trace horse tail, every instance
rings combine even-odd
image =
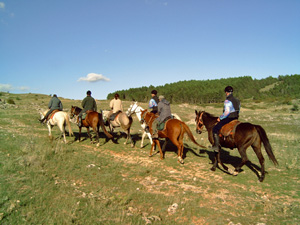
[[[274,164],[274,165],[278,165],[278,163],[273,153],[272,148],[270,144],[269,140],[265,131],[260,125],[255,125],[255,127],[259,134],[260,138],[262,141],[265,149],[267,153],[269,158]]]
[[[187,125],[183,122],[181,122],[182,126],[183,126],[184,130],[185,131],[192,142],[202,148],[206,148],[206,147],[197,143],[191,131]]]
[[[70,122],[69,117],[67,113],[65,113],[65,118],[69,131],[69,136],[73,136],[74,135],[72,130]]]
[[[105,135],[110,139],[114,138],[113,137],[106,129],[103,121],[102,114],[100,113],[98,113],[99,123]]]

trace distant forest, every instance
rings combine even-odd
[[[181,81],[174,83],[166,84],[162,86],[151,86],[147,87],[145,86],[138,88],[131,88],[127,90],[121,90],[108,94],[107,99],[112,99],[115,93],[119,94],[122,100],[145,102],[149,101],[151,97],[151,91],[154,89],[158,91],[158,95],[164,95],[166,99],[173,103],[188,103],[192,104],[215,103],[224,102],[224,88],[229,85],[234,88],[234,95],[241,100],[245,99],[264,100],[300,99],[300,77],[299,73],[294,75],[287,75],[283,76],[281,75],[276,78],[272,77],[271,76],[263,79],[254,79],[250,76],[246,76],[234,78],[219,79],[211,80],[197,80]]]

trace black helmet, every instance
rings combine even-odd
[[[227,86],[224,91],[227,92],[233,92],[233,88],[231,86]]]
[[[151,93],[152,94],[153,94],[157,95],[157,91],[156,90],[152,90]]]
[[[91,91],[89,89],[87,92],[87,95],[91,95]]]

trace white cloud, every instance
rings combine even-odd
[[[5,92],[13,91],[17,91],[26,92],[30,90],[30,88],[26,86],[16,87],[11,86],[13,85],[7,84],[0,84],[0,91]]]
[[[0,9],[4,9],[5,7],[5,3],[4,2],[0,2]]]
[[[110,79],[105,77],[101,74],[92,73],[88,73],[86,77],[82,77],[77,80],[80,81],[95,82],[102,80],[105,81],[110,81]]]
[[[0,91],[7,92],[7,91],[11,91],[13,89],[11,85],[9,84],[0,84]]]
[[[30,90],[30,88],[26,86],[23,86],[16,88],[23,92],[26,92]]]

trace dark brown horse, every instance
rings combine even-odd
[[[256,125],[249,123],[239,123],[236,127],[234,133],[228,136],[224,137],[225,136],[220,137],[220,144],[222,147],[231,148],[229,149],[237,148],[242,158],[241,163],[234,169],[233,175],[237,175],[242,167],[248,160],[246,152],[247,148],[250,146],[252,147],[258,158],[261,166],[261,175],[259,178],[260,183],[264,180],[265,176],[264,158],[261,151],[261,144],[262,142],[270,160],[276,165],[279,165],[274,155],[266,133],[264,129],[260,125]],[[195,119],[196,125],[196,129],[197,133],[201,134],[204,127],[206,127],[208,134],[208,139],[212,145],[213,143],[213,137],[212,130],[216,123],[218,118],[204,111],[199,111],[198,113],[195,109],[196,118]],[[227,172],[229,168],[225,166],[221,161],[219,153],[215,152],[215,158],[212,169],[210,170],[215,171],[218,163],[218,161]]]
[[[99,127],[101,126],[104,133],[110,140],[111,138],[112,140],[113,136],[107,132],[103,122],[102,115],[99,113],[95,111],[92,111],[88,112],[84,120],[82,120],[82,124],[79,128],[79,141],[80,143],[81,133],[81,129],[82,127],[86,127],[87,129],[88,135],[92,143],[92,136],[90,133],[89,127],[92,127],[94,131],[96,134],[97,145],[98,147],[100,143],[99,140]],[[78,116],[82,109],[76,106],[72,106],[71,109],[71,118]]]
[[[202,148],[207,148],[197,143],[192,133],[189,128],[184,122],[177,119],[170,119],[166,122],[164,130],[160,131],[158,131],[158,136],[161,138],[165,138],[165,142],[164,143],[163,148],[161,148],[160,143],[158,139],[153,139],[153,141],[150,152],[149,156],[152,156],[152,152],[156,145],[158,146],[160,153],[160,158],[164,160],[164,153],[166,145],[169,139],[170,140],[171,140],[173,144],[177,147],[178,151],[178,162],[182,163],[183,165],[183,157],[182,159],[183,151],[183,147],[184,149],[183,142],[184,135],[186,132],[188,136],[192,142]],[[141,123],[145,122],[149,126],[149,130],[151,134],[153,133],[152,124],[154,120],[154,119],[158,117],[158,115],[150,112],[147,112],[147,110],[143,110],[141,114],[141,119],[142,117]]]

